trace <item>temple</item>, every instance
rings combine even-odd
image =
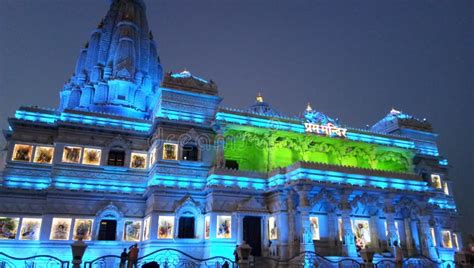
[[[265,256],[285,260],[306,251],[314,251],[322,256],[358,258],[358,251],[368,247],[380,256],[393,253],[394,245],[399,245],[405,256],[424,255],[433,260],[453,260],[455,252],[463,247],[448,162],[438,151],[436,134],[429,122],[393,109],[379,121],[365,129],[354,128],[307,105],[298,116],[285,116],[275,109],[259,93],[254,103],[241,109],[222,108],[217,83],[196,76],[189,71],[163,72],[155,42],[147,23],[145,4],[140,0],[113,0],[106,15],[101,21],[80,53],[72,76],[60,91],[60,104],[58,108],[21,107],[8,119],[9,127],[4,133],[7,143],[0,169],[0,251],[15,256],[54,253],[59,257],[70,258],[70,244],[81,237],[88,245],[84,260],[117,253],[137,242],[142,254],[166,247],[179,249],[199,258],[226,256],[233,259],[234,246],[247,242],[251,247],[254,258]]]

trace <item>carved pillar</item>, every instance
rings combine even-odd
[[[414,246],[416,253],[416,255],[420,253],[421,253],[421,238],[419,222],[418,220],[412,220],[411,223],[411,232]]]
[[[150,240],[156,240],[158,237],[158,214],[157,212],[153,212],[149,214],[150,220],[150,231],[149,229]]]
[[[314,251],[315,249],[312,238],[312,233],[309,219],[310,207],[301,207],[299,208],[300,214],[301,227],[300,248],[300,252],[307,251]]]
[[[50,239],[50,235],[52,226],[53,216],[52,214],[44,214],[42,217],[41,227],[39,236],[39,240],[44,241],[46,241]]]
[[[278,243],[277,246],[277,252],[280,258],[282,259],[286,259],[290,258],[288,250],[289,240],[289,219],[288,212],[282,211],[281,211],[276,214],[277,230]]]
[[[217,214],[214,212],[208,212],[206,216],[209,216],[209,221],[210,225],[209,232],[210,232],[209,236],[209,240],[213,241],[214,240],[216,239],[217,227]]]
[[[309,215],[311,208],[309,204],[308,196],[310,189],[311,191],[311,186],[307,185],[302,186],[298,186],[294,188],[298,192],[299,198],[299,203],[298,210],[300,213],[299,219],[301,224],[300,241],[300,252],[309,251],[313,251],[315,250],[312,238],[312,233],[310,224]]]
[[[224,129],[222,125],[217,124],[213,126],[213,127],[217,134],[215,137],[215,166],[219,168],[221,168],[225,167],[224,146],[225,146],[224,135]]]
[[[422,254],[434,260],[438,260],[438,255],[436,251],[436,248],[433,241],[431,236],[429,220],[430,220],[430,216],[428,215],[421,215],[420,218],[420,224],[421,240]]]
[[[395,215],[395,210],[393,206],[391,205],[386,205],[384,209],[385,217],[386,215],[387,229],[387,245],[390,249],[394,245],[394,241],[397,241],[399,246],[400,241],[398,241],[398,237],[397,235],[394,217]]]
[[[288,259],[289,257],[288,250],[289,246],[289,226],[288,199],[288,191],[274,193],[274,194],[269,197],[269,209],[273,213],[269,216],[274,217],[275,221],[276,231],[276,239],[271,241],[271,246],[269,249],[269,254],[270,256],[282,259]],[[268,229],[269,227],[269,222],[267,220],[265,224],[267,228],[267,237],[269,233]]]
[[[116,240],[119,240],[123,238],[123,234],[124,230],[125,221],[123,217],[121,217],[117,219],[117,227]]]
[[[408,256],[412,256],[416,255],[416,251],[414,247],[413,237],[411,227],[411,219],[409,218],[405,218],[404,221],[405,232],[406,240],[406,244]]]
[[[382,250],[380,250],[379,239],[379,226],[378,224],[379,218],[376,212],[375,214],[370,215],[370,230],[371,242],[370,246],[371,250],[375,251],[377,252]]]
[[[287,204],[288,208],[288,251],[289,257],[291,257],[295,256],[298,252],[296,246],[298,239],[297,241],[296,232],[296,227],[295,214],[296,212],[294,203],[293,198],[293,192],[290,191],[288,194]]]
[[[355,244],[354,235],[352,231],[352,227],[350,213],[351,215],[352,209],[350,203],[346,200],[342,200],[339,205],[340,206],[342,223],[343,231],[343,236],[342,255],[350,257],[357,257],[357,253]]]
[[[268,256],[270,252],[270,245],[269,241],[270,241],[268,233],[269,233],[268,222],[269,216],[267,215],[261,217],[262,225],[262,231],[263,231],[261,235],[262,241],[262,256]]]
[[[328,212],[327,216],[328,232],[328,238],[329,254],[332,255],[337,255],[337,247],[338,233],[337,226],[338,222],[336,213],[333,211],[329,212]]]
[[[437,243],[436,243],[435,247],[439,248],[443,248],[443,243],[442,230],[442,226],[438,219],[437,218],[434,222],[434,229],[436,240]]]
[[[237,236],[236,238],[238,246],[243,244],[243,216],[237,213],[234,213],[234,218],[236,219],[237,227]]]

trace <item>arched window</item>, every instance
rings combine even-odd
[[[195,217],[193,216],[184,215],[179,218],[178,229],[178,238],[195,238]]]
[[[116,206],[111,203],[104,208],[96,214],[96,216],[94,220],[96,228],[96,234],[97,240],[106,241],[112,241],[117,240],[117,238],[121,236],[120,229],[123,224],[123,215]]]
[[[121,148],[113,148],[109,151],[107,165],[112,166],[124,166],[125,158],[125,151]]]
[[[204,230],[203,222],[203,218],[201,212],[197,203],[188,195],[179,201],[181,204],[177,206],[175,210],[175,214],[177,219],[176,224],[177,228],[174,229],[178,232],[175,234],[177,238],[184,239],[194,239],[201,236],[200,230]]]
[[[198,147],[194,144],[188,144],[190,143],[183,145],[182,150],[182,158],[183,160],[192,161],[198,161]]]

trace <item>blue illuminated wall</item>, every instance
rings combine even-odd
[[[59,258],[70,259],[73,235],[62,241],[51,239],[53,218],[94,219],[85,259],[89,260],[102,255],[119,255],[122,250],[138,242],[142,255],[164,247],[177,248],[197,257],[225,256],[232,259],[235,245],[243,243],[243,221],[246,216],[259,217],[261,221],[262,249],[265,255],[287,260],[304,248],[339,259],[344,251],[354,253],[351,220],[367,220],[371,226],[377,251],[389,250],[393,243],[395,223],[399,226],[404,250],[408,250],[407,243],[410,229],[415,248],[413,252],[426,254],[435,259],[451,259],[462,246],[459,228],[456,224],[457,210],[451,190],[448,160],[438,154],[437,137],[427,121],[393,110],[369,129],[351,128],[308,106],[302,116],[287,117],[279,113],[259,94],[255,103],[241,110],[219,107],[222,100],[214,82],[192,74],[188,71],[163,73],[154,39],[148,27],[143,0],[113,0],[106,16],[92,32],[88,42],[80,52],[73,74],[61,90],[59,109],[20,107],[9,121],[5,167],[0,174],[0,217],[42,219],[38,240],[22,240],[19,233],[12,239],[0,239],[0,251],[13,255],[53,254]],[[410,155],[406,172],[390,172],[385,169],[357,168],[342,161],[337,164],[307,163],[302,158],[287,164],[254,172],[230,165],[230,156],[225,154],[225,133],[233,126],[247,126],[269,133],[279,131],[294,132],[291,142],[305,149],[295,151],[295,155],[309,149],[307,135],[323,135],[317,132],[299,136],[294,133],[306,133],[306,122],[325,125],[329,123],[345,130],[344,137],[329,136],[323,139],[346,139],[368,147],[381,147],[406,152]],[[101,220],[115,220],[117,225],[115,241],[98,241]],[[193,238],[179,239],[179,217],[195,217],[195,234]],[[308,235],[310,217],[319,217],[321,241],[314,243]],[[175,230],[168,238],[160,237],[160,217],[172,217]],[[134,242],[127,238],[126,221],[141,222],[143,229]],[[457,247],[446,247],[440,244],[442,234],[447,231],[460,237]],[[36,161],[40,147],[54,148],[50,161]],[[84,160],[86,148],[95,150],[102,155],[93,165]],[[190,160],[184,157],[185,144],[198,147],[198,158]],[[272,216],[278,226],[278,237],[269,242],[269,220]],[[16,144],[32,149],[18,158],[12,156]],[[68,161],[68,147],[80,148],[81,154],[73,161]],[[346,225],[345,238],[338,239],[339,219]],[[249,149],[262,145],[262,138],[250,140]],[[119,163],[112,161],[115,153],[124,154]],[[433,227],[438,243],[433,243],[429,233]],[[228,237],[219,237],[224,229],[230,225]],[[165,144],[174,145],[175,150],[165,151]],[[281,146],[279,154],[283,155],[289,143]],[[217,222],[219,218],[231,219],[227,222]],[[349,146],[341,149],[350,151],[355,149]],[[145,221],[149,225],[145,236]],[[252,154],[253,160],[262,156]]]
[[[158,106],[155,114],[157,118],[163,118],[175,121],[183,121],[196,123],[200,124],[205,123],[209,124],[214,118],[215,112],[221,100],[220,97],[207,94],[203,94],[199,93],[162,87],[160,90],[160,105]]]
[[[28,121],[36,123],[42,123],[52,125],[56,125],[67,122],[76,124],[110,128],[116,128],[136,131],[141,132],[149,132],[153,124],[151,120],[142,120],[116,116],[113,116],[109,114],[101,114],[86,112],[80,112],[72,110],[58,111],[54,111],[37,108],[23,107],[16,111],[14,119],[16,119]]]

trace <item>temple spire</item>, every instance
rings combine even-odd
[[[111,5],[108,12],[91,34],[87,47],[82,50],[76,64],[75,71],[69,82],[62,88],[60,110],[70,109],[117,114],[123,116],[139,118],[150,118],[156,105],[158,88],[162,80],[162,69],[157,52],[156,45],[147,23],[145,3],[141,0],[112,0]]]

